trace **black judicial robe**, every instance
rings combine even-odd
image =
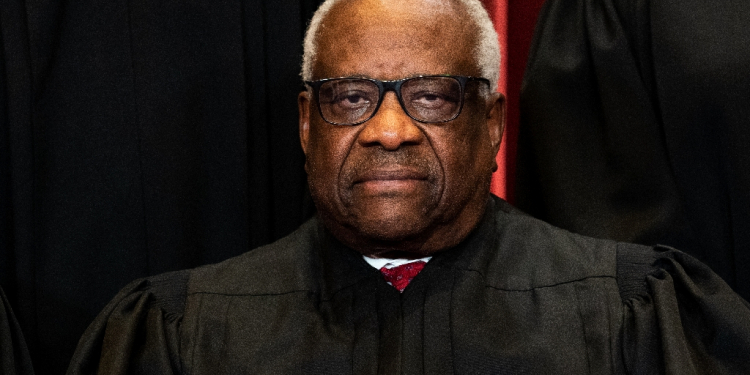
[[[663,244],[675,247],[705,262],[744,298],[750,299],[750,171],[750,0],[549,0],[540,13],[522,86],[517,172],[516,205],[524,211],[551,224],[583,235],[651,245]]]
[[[460,246],[435,255],[401,295],[384,281],[380,273],[365,262],[361,255],[332,239],[314,218],[286,238],[221,263],[135,281],[117,295],[83,335],[67,374],[231,374],[252,373],[389,374],[404,373],[573,374],[626,373],[647,374],[750,373],[750,310],[748,304],[705,266],[680,251],[588,238],[561,230],[518,212],[499,199],[493,199],[479,227]]]
[[[34,375],[33,368],[23,335],[9,303],[2,289],[0,287],[0,374],[7,375]]]

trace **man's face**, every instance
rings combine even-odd
[[[332,125],[320,117],[315,98],[304,92],[299,95],[301,142],[307,158],[306,165],[311,192],[324,225],[342,242],[366,255],[383,256],[426,255],[457,244],[472,230],[482,216],[489,192],[489,184],[502,131],[503,102],[500,94],[484,95],[489,89],[481,82],[470,82],[467,87],[463,110],[456,120],[441,124],[420,123],[406,115],[393,91],[387,92],[377,113],[365,123],[352,126]],[[479,77],[480,73],[474,59],[471,21],[444,4],[434,1],[416,5],[412,2],[364,0],[337,4],[325,19],[318,35],[318,56],[313,66],[313,79],[341,77],[364,77],[382,80],[393,80],[422,75],[450,74]]]

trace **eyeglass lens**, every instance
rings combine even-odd
[[[402,102],[405,110],[410,116],[418,121],[430,123],[443,122],[453,119],[461,108],[461,89],[459,81],[450,77],[419,77],[404,81],[400,89]],[[325,82],[320,87],[318,100],[323,117],[330,122],[343,125],[360,123],[369,119],[377,108],[380,97],[380,92],[377,83],[363,79],[339,79]]]

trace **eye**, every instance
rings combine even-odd
[[[453,104],[458,102],[457,98],[454,98],[449,95],[442,93],[430,91],[420,91],[411,95],[410,100],[412,105],[424,108],[438,108],[447,104]]]
[[[369,105],[370,101],[360,92],[347,92],[349,93],[344,93],[335,98],[335,102],[339,105],[347,107],[357,107],[365,105]]]
[[[439,95],[432,93],[425,93],[418,98],[418,100],[429,102],[434,102],[442,99]]]
[[[338,110],[355,110],[368,107],[372,101],[371,95],[367,92],[359,90],[349,90],[345,91],[339,92],[336,93],[326,100],[326,104],[333,107],[338,108]]]

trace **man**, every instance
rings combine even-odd
[[[499,54],[493,27],[478,1],[339,0],[324,3],[313,18],[306,38],[303,77],[309,89],[299,95],[301,144],[306,155],[310,187],[319,215],[284,239],[220,264],[138,280],[123,290],[94,321],[80,342],[68,373],[206,374],[271,373],[560,373],[749,372],[750,311],[747,304],[701,264],[679,252],[581,237],[555,228],[520,213],[489,193],[489,183],[502,133],[503,97],[495,92]]]

